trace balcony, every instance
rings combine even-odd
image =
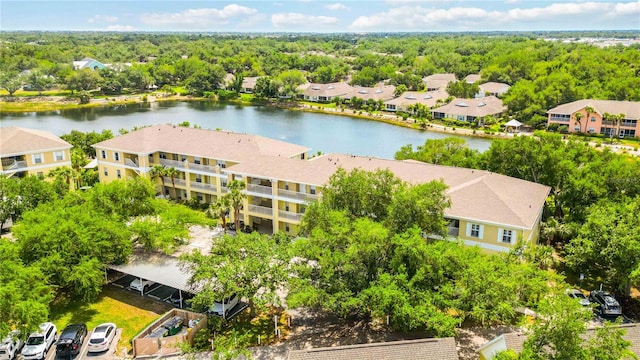
[[[257,213],[262,215],[273,216],[273,208],[272,208],[256,205],[249,204],[249,212],[253,213]]]
[[[312,201],[317,200],[318,196],[315,194],[310,194],[287,190],[282,189],[278,189],[278,194],[279,196],[302,201]]]
[[[212,184],[208,184],[200,182],[192,181],[191,180],[190,185],[192,189],[197,189],[206,191],[211,192],[216,192],[217,190],[216,186]]]
[[[3,171],[8,172],[14,171],[14,172],[27,167],[27,165],[26,161],[20,161],[14,160],[6,163],[4,159],[2,162],[3,167]]]
[[[177,169],[185,169],[185,163],[182,161],[173,160],[165,159],[159,159],[159,163],[167,167],[173,167]]]
[[[174,178],[172,183],[172,178],[164,176],[164,182],[165,186],[173,186],[175,183],[175,187],[176,186],[186,187],[186,182],[184,179]]]
[[[218,166],[205,165],[193,163],[189,163],[189,168],[193,170],[203,171],[204,172],[217,173],[217,170]]]
[[[247,191],[255,193],[268,195],[272,195],[273,191],[272,187],[260,185],[251,184],[247,184]]]
[[[448,229],[448,235],[451,236],[455,236],[455,237],[459,236],[459,228],[457,227],[449,226]]]
[[[287,211],[282,211],[282,210],[278,212],[280,218],[283,219],[291,220],[296,221],[301,221],[303,214],[296,213]]]
[[[571,118],[571,116],[570,115],[558,114],[551,114],[550,119],[551,121],[566,122],[570,122]]]
[[[137,159],[125,158],[124,161],[125,161],[125,165],[134,168],[139,168],[139,165]]]

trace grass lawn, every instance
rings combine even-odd
[[[105,286],[100,296],[93,301],[87,302],[80,299],[58,296],[51,308],[51,321],[61,330],[69,324],[76,323],[86,323],[89,331],[101,323],[112,322],[122,329],[122,334],[119,344],[119,348],[126,347],[129,351],[131,347],[130,340],[160,315],[171,309],[171,307],[112,286]]]

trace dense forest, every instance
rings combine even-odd
[[[563,34],[506,33],[486,34],[387,34],[383,36],[346,34],[326,35],[276,34],[265,35],[89,33],[5,33],[1,35],[3,45],[0,49],[0,85],[9,91],[17,86],[15,80],[22,71],[30,70],[28,82],[37,89],[57,84],[64,88],[80,91],[99,88],[106,94],[119,93],[128,88],[142,91],[153,85],[163,89],[182,86],[195,95],[226,88],[237,89],[239,78],[260,76],[277,81],[285,95],[301,81],[324,83],[347,80],[353,85],[371,86],[377,83],[384,82],[412,90],[422,90],[422,77],[436,73],[454,73],[459,80],[470,74],[481,74],[483,82],[491,81],[507,83],[512,87],[503,98],[509,114],[530,125],[539,127],[546,122],[545,111],[560,104],[584,98],[640,101],[640,50],[637,45],[601,47],[575,42],[550,41],[544,38]],[[113,66],[96,73],[89,71],[73,71],[72,62],[88,57]],[[225,83],[225,74],[233,74],[235,81]],[[615,36],[632,36],[638,32],[615,34]],[[564,34],[563,36],[586,36],[578,34]],[[269,89],[269,81],[261,84]]]

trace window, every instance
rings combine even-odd
[[[149,164],[150,163],[154,163],[154,158],[153,154],[149,154],[148,157]]]
[[[33,154],[32,156],[32,160],[34,164],[38,164],[43,163],[43,154]]]
[[[483,238],[483,225],[477,224],[467,223],[466,234],[467,237],[469,237],[481,239]]]
[[[219,160],[218,159],[217,164],[220,168],[226,168],[226,164],[225,161],[221,160]]]
[[[284,187],[285,190],[289,190],[289,183],[287,182],[285,182]]]
[[[120,179],[121,179],[121,170],[118,169],[117,172],[117,178]]]
[[[64,152],[62,151],[57,151],[59,152],[55,152],[54,155],[55,161],[61,161],[65,160]]]
[[[198,183],[202,183],[202,178],[200,174],[196,174],[195,177],[195,181]]]
[[[589,133],[594,133],[595,132],[595,128],[591,127],[589,129]]]
[[[512,243],[513,237],[513,231],[511,230],[502,230],[501,233],[502,233],[500,238],[499,239],[501,242],[506,243]]]
[[[289,209],[289,205],[286,201],[285,204],[285,211],[289,211],[290,207]]]
[[[197,164],[201,164],[201,158],[199,157],[194,157],[194,163]]]
[[[101,157],[102,159],[106,159],[107,157],[106,152],[105,150],[101,150]]]
[[[116,161],[120,161],[120,156],[118,152],[114,152],[114,160]]]
[[[104,176],[108,176],[108,169],[105,167],[103,168]]]
[[[574,129],[574,131],[580,131],[580,126],[575,126]]]
[[[315,195],[316,193],[316,187],[314,186],[310,186],[310,194]]]
[[[285,224],[285,232],[289,232],[290,230],[290,228],[288,224]]]
[[[187,160],[187,156],[185,155],[181,155],[181,161],[183,162]]]
[[[166,159],[167,157],[166,158],[166,153],[162,152],[159,153],[159,158],[162,159]]]

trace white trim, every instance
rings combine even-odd
[[[45,163],[45,160],[44,153],[35,153],[31,154],[31,162],[36,166],[40,166]],[[37,161],[36,160],[36,156],[39,156],[39,162]]]
[[[465,245],[470,246],[479,246],[480,248],[492,250],[502,252],[509,252],[511,249],[511,247],[497,245],[493,244],[489,244],[471,240],[461,239],[459,239],[463,241]],[[449,240],[452,241],[457,241],[457,238],[454,238],[454,240]],[[507,243],[502,243],[505,244]]]
[[[500,226],[517,229],[520,230],[529,230],[532,228],[528,228],[521,225],[517,225],[501,223],[493,222],[480,219],[469,218],[463,217],[453,216],[446,213],[443,215],[448,218],[461,220],[461,221],[477,223],[496,226],[500,227]]]
[[[39,153],[42,152],[49,153],[47,152],[70,150],[71,148],[69,145],[68,147],[60,148],[41,149],[24,151],[23,152],[9,153],[2,153],[2,158],[9,157],[18,156],[22,156]]]
[[[9,171],[0,170],[0,174],[23,172],[38,170],[47,169],[47,168],[52,170],[58,167],[67,167],[72,168],[71,161],[69,160],[64,161],[66,162],[50,163],[43,163],[36,165],[38,166],[33,166],[25,167],[14,170],[7,170]]]

